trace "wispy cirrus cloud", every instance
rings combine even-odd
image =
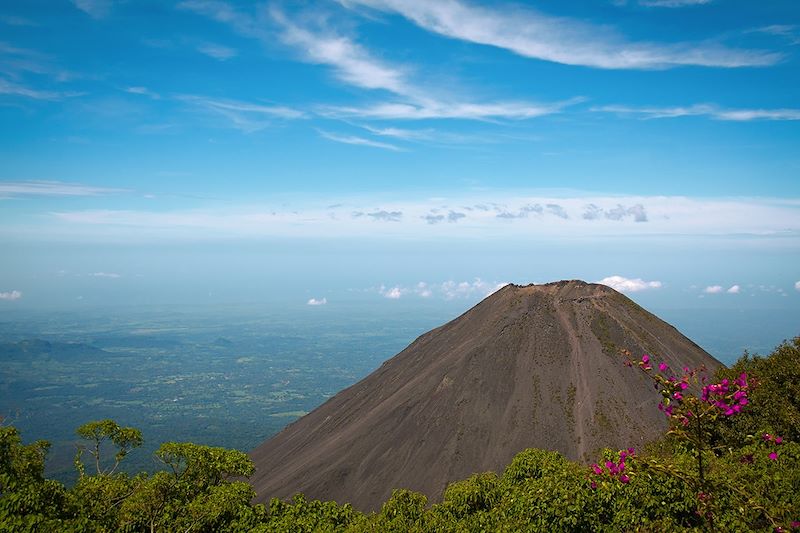
[[[283,120],[303,119],[307,116],[304,112],[290,107],[273,105],[267,105],[227,99],[218,99],[194,95],[184,95],[176,97],[180,100],[209,112],[219,115],[227,119],[232,126],[246,133],[257,131],[272,125],[276,119]]]
[[[400,95],[414,95],[417,91],[406,81],[407,73],[401,68],[376,59],[365,49],[350,39],[333,33],[329,30],[325,33],[312,31],[311,29],[295,24],[280,9],[274,8],[269,12],[282,29],[280,35],[283,42],[299,50],[307,61],[332,67],[337,77],[348,84],[367,89],[381,89]]]
[[[82,11],[91,17],[97,19],[102,19],[109,15],[110,12],[113,5],[113,0],[72,0],[73,5],[78,9]]]
[[[269,30],[268,20],[263,9],[259,9],[255,15],[241,12],[235,7],[227,2],[216,0],[186,0],[177,4],[177,8],[193,12],[231,26],[235,31],[248,37],[265,40],[274,37]]]
[[[276,35],[283,44],[295,50],[302,61],[328,67],[339,81],[351,86],[370,91],[382,91],[392,96],[391,100],[357,106],[320,106],[317,113],[332,118],[393,119],[423,120],[428,119],[464,119],[469,120],[528,119],[561,112],[566,107],[583,100],[574,98],[554,103],[542,103],[518,101],[476,102],[447,90],[423,86],[413,81],[414,68],[380,59],[351,37],[320,24],[312,25],[307,21],[299,23],[275,6],[254,15],[248,14],[225,2],[205,0],[189,0],[179,6],[228,25],[241,34],[272,45]],[[276,28],[271,33],[267,28]]]
[[[713,0],[639,0],[639,5],[647,7],[679,8],[681,7],[696,6],[710,4]]]
[[[55,101],[82,95],[80,92],[64,90],[57,85],[77,77],[77,75],[55,64],[53,58],[35,50],[13,46],[0,40],[0,95],[5,95],[21,97],[37,100],[45,100]]]
[[[38,89],[0,79],[0,95],[5,95],[18,96],[38,100],[47,100],[56,101],[66,98],[80,95],[80,93],[59,91],[45,90]]]
[[[399,14],[422,28],[442,36],[505,49],[521,56],[564,64],[609,69],[656,69],[690,65],[712,67],[745,67],[773,65],[783,58],[779,53],[760,50],[735,49],[716,44],[700,43],[651,43],[629,41],[609,27],[594,25],[575,19],[546,15],[532,9],[493,5],[490,7],[458,0],[444,0],[436,3],[426,0],[338,0],[343,6],[358,6]]]
[[[349,37],[333,33],[328,29],[314,31],[294,23],[281,10],[271,9],[272,16],[282,29],[282,38],[286,44],[301,50],[307,61],[331,67],[338,78],[344,82],[357,87],[373,90],[382,90],[403,97],[404,101],[385,102],[366,106],[352,107],[333,106],[321,109],[321,114],[337,117],[358,117],[368,119],[406,119],[413,120],[436,119],[466,119],[470,120],[507,119],[528,119],[559,112],[565,107],[583,99],[572,99],[556,103],[540,104],[528,102],[478,102],[464,101],[454,95],[436,96],[437,90],[419,86],[411,81],[411,68],[392,64],[374,57],[369,51]]]
[[[130,189],[124,189],[92,186],[75,183],[62,182],[56,181],[19,181],[15,182],[0,182],[0,198],[9,198],[29,196],[97,196],[117,194],[130,192]]]
[[[2,23],[10,26],[29,27],[35,27],[39,24],[30,19],[18,16],[10,15],[0,15],[0,23]]]
[[[403,149],[393,144],[372,140],[357,136],[335,134],[324,130],[318,129],[318,133],[324,138],[332,141],[345,144],[365,146],[393,151],[404,151]]]
[[[214,43],[202,43],[196,49],[201,53],[212,58],[220,61],[224,61],[235,57],[239,54],[235,49]]]
[[[574,98],[563,101],[541,104],[526,102],[464,103],[440,101],[428,99],[420,102],[392,102],[356,107],[330,107],[322,108],[320,113],[326,116],[339,118],[358,117],[366,119],[389,119],[412,120],[445,119],[489,120],[500,119],[523,120],[559,113],[566,107],[581,102],[584,98]]]
[[[146,96],[156,100],[161,99],[161,95],[152,91],[146,87],[140,86],[131,86],[124,89],[126,93]]]
[[[654,106],[639,107],[615,105],[592,107],[591,111],[633,116],[643,119],[655,119],[704,116],[723,121],[754,121],[758,120],[789,121],[800,120],[800,109],[790,108],[766,109],[728,109],[709,104],[698,104],[689,106],[658,107]]]
[[[800,44],[800,29],[797,25],[781,24],[774,24],[753,29],[747,33],[761,33],[781,37],[788,41],[791,45],[796,45]]]

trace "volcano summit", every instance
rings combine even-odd
[[[424,493],[437,502],[447,484],[480,471],[501,471],[520,450],[533,447],[561,452],[569,459],[594,460],[599,449],[638,446],[659,436],[667,425],[651,383],[642,373],[625,367],[619,350],[626,349],[636,356],[649,352],[673,368],[705,366],[712,372],[721,364],[671,326],[610,287],[578,281],[562,281],[543,285],[505,286],[456,319],[425,334],[364,379],[341,392],[252,451],[257,470],[251,480],[261,501],[303,492],[308,498],[346,502],[363,511],[377,510],[396,487]]]

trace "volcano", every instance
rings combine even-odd
[[[628,350],[637,357],[647,353],[675,368],[704,366],[712,372],[722,364],[675,329],[622,294],[606,286],[573,280],[529,286],[507,285],[454,320],[423,335],[367,377],[339,393],[252,451],[256,471],[251,481],[262,503],[273,497],[288,498],[298,491],[313,499],[348,502],[361,511],[378,510],[394,488],[417,490],[437,502],[447,484],[484,471],[501,472],[517,453],[531,447],[557,451],[573,460],[596,461],[599,448],[637,447],[660,436],[666,427],[666,418],[657,408],[659,398],[650,380],[635,368],[626,368],[620,350]]]

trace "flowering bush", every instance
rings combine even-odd
[[[646,471],[665,473],[680,480],[691,488],[696,496],[696,514],[715,530],[715,518],[721,514],[720,494],[728,505],[732,496],[739,501],[735,502],[745,515],[745,510],[758,513],[757,520],[766,521],[776,532],[800,528],[800,520],[787,521],[791,513],[798,514],[798,509],[786,508],[769,509],[754,498],[746,488],[714,475],[709,476],[709,464],[715,460],[725,446],[713,446],[715,425],[718,420],[736,416],[750,403],[748,396],[750,390],[747,373],[743,372],[733,379],[724,378],[715,383],[709,383],[703,367],[694,369],[685,366],[679,375],[675,374],[666,362],[659,362],[656,371],[647,353],[634,363],[627,352],[626,366],[639,368],[652,380],[661,397],[658,407],[669,419],[668,435],[687,449],[693,458],[691,468],[682,468],[679,463],[653,458],[638,462],[641,473]],[[756,462],[755,454],[760,454],[773,463],[779,460],[777,447],[783,444],[783,437],[764,433],[759,444],[751,435],[748,439],[755,445],[738,459],[741,464],[750,465]],[[633,455],[633,449],[619,451],[620,462],[606,461],[605,469],[596,464],[591,466],[591,474],[600,479],[616,478],[621,484],[628,484],[634,474],[629,467],[626,471],[625,459]],[[590,486],[597,489],[597,482],[593,480]],[[699,390],[699,395],[694,394],[693,390]]]

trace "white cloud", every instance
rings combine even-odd
[[[750,30],[749,33],[762,33],[782,37],[792,45],[796,45],[800,44],[800,27],[797,25],[775,24]]]
[[[634,107],[614,105],[594,107],[590,111],[633,115],[643,119],[675,118],[693,116],[706,116],[716,120],[742,122],[760,120],[789,121],[800,120],[800,109],[789,108],[767,109],[727,109],[709,104],[698,104],[689,106],[657,107]]]
[[[420,102],[391,102],[362,107],[329,107],[320,109],[320,114],[336,118],[358,117],[364,119],[387,119],[410,120],[443,119],[485,120],[498,119],[523,120],[559,113],[566,107],[582,101],[579,97],[568,100],[544,104],[524,102],[464,103],[453,101],[427,99]]]
[[[13,291],[0,292],[0,300],[13,301],[22,298],[22,292],[18,290],[11,290]]]
[[[28,231],[71,236],[105,236],[130,239],[165,238],[211,239],[237,237],[285,236],[289,237],[350,235],[356,237],[492,238],[533,237],[546,239],[633,236],[661,239],[682,235],[721,237],[727,235],[739,239],[784,238],[797,240],[800,236],[800,200],[773,198],[690,198],[675,196],[608,197],[581,195],[566,197],[531,195],[518,191],[511,192],[486,190],[452,197],[396,199],[388,202],[382,197],[333,197],[284,205],[284,201],[219,206],[215,208],[151,210],[76,210],[51,213]],[[646,223],[637,222],[634,213],[615,221],[604,215],[618,206],[641,205],[648,218]],[[568,218],[559,217],[543,206],[559,204]],[[467,215],[454,223],[447,223],[450,211]],[[10,234],[13,228],[0,226],[0,234]],[[427,216],[438,217],[431,223]]]
[[[490,295],[508,284],[507,282],[486,282],[476,277],[472,282],[462,281],[464,282],[456,282],[452,280],[447,281],[441,284],[438,288],[446,299],[464,298],[477,295],[483,297]]]
[[[122,189],[91,186],[74,183],[70,183],[54,181],[21,181],[19,182],[0,182],[0,198],[16,197],[23,196],[95,196],[108,195],[120,193],[131,192],[127,189]]]
[[[337,77],[348,84],[369,89],[383,89],[393,93],[407,95],[414,92],[405,80],[406,74],[403,70],[380,61],[373,57],[363,48],[349,39],[335,34],[322,35],[294,24],[279,10],[274,8],[270,11],[273,18],[283,29],[281,36],[284,42],[302,51],[309,62],[332,66]]]
[[[432,296],[433,292],[426,282],[419,282],[415,288],[415,293],[424,298],[428,298]]]
[[[271,17],[269,21],[239,11],[225,2],[198,0],[189,0],[178,5],[183,8],[227,24],[241,34],[273,45],[276,34],[265,30],[269,22],[277,25],[279,38],[284,44],[297,50],[303,61],[329,67],[337,79],[352,86],[373,91],[384,91],[393,95],[396,100],[364,106],[336,107],[321,107],[319,114],[340,118],[355,117],[366,119],[455,119],[486,120],[502,118],[511,119],[527,119],[560,112],[565,107],[583,100],[573,99],[555,103],[507,102],[474,102],[466,100],[450,90],[421,87],[411,80],[412,68],[395,64],[377,57],[353,39],[320,25],[312,28],[309,24],[299,25],[276,7],[263,11]]]
[[[122,277],[121,274],[115,273],[97,272],[93,272],[95,273],[90,273],[89,276],[93,277],[102,278],[117,279]]]
[[[328,300],[324,297],[321,299],[312,298],[308,300],[307,305],[312,306],[317,306],[326,305]]]
[[[238,55],[238,52],[234,49],[224,46],[212,43],[204,43],[197,47],[198,52],[220,61],[224,61],[232,58]]]
[[[112,0],[71,0],[75,7],[84,12],[93,18],[98,19],[106,17],[109,13],[112,6]]]
[[[796,290],[800,291],[800,281],[796,281],[794,285],[795,290]]]
[[[622,276],[615,275],[615,276],[606,277],[596,283],[608,286],[620,292],[637,292],[652,289],[658,289],[662,287],[662,283],[659,281],[645,281],[640,278],[626,278]]]
[[[189,95],[179,96],[178,99],[199,107],[205,110],[225,117],[236,128],[246,133],[257,131],[272,125],[275,119],[289,120],[306,118],[306,114],[299,110],[284,106],[278,106],[258,104],[227,99],[215,99],[201,96]]]
[[[382,286],[379,291],[382,296],[389,299],[397,299],[401,298],[403,294],[407,292],[407,289],[404,289],[398,286],[393,287],[389,288]]]
[[[39,26],[36,22],[22,17],[9,15],[0,15],[0,22],[12,26],[21,26],[34,27]]]
[[[393,151],[403,151],[403,149],[397,146],[391,144],[355,136],[343,136],[328,132],[324,130],[317,130],[320,135],[326,139],[336,142],[345,144],[358,145],[383,149]]]
[[[139,86],[126,87],[125,92],[132,94],[147,96],[153,99],[161,99],[160,95],[150,90],[147,87]]]
[[[734,285],[729,288],[728,288],[726,292],[730,294],[739,294],[741,290],[741,289],[739,285]]]
[[[385,298],[398,299],[407,294],[412,293],[422,298],[438,297],[448,300],[479,297],[483,298],[495,292],[508,284],[507,282],[487,282],[475,277],[473,281],[459,281],[450,280],[440,283],[419,282],[411,288],[399,286],[388,287],[384,285],[378,288],[378,292]]]
[[[679,8],[678,7],[694,6],[708,4],[712,2],[712,0],[640,0],[639,4],[643,6],[650,7]]]
[[[37,100],[60,100],[69,97],[77,96],[81,93],[43,90],[34,89],[17,83],[13,83],[0,78],[0,94],[16,96],[20,96]]]
[[[719,285],[711,285],[713,286],[708,286],[703,289],[703,292],[707,294],[715,294],[722,293],[723,291],[723,287]]]
[[[630,42],[606,26],[594,25],[575,19],[545,15],[531,9],[515,8],[509,5],[480,6],[458,0],[446,0],[434,2],[427,0],[338,0],[344,6],[363,6],[401,15],[424,29],[447,37],[505,49],[522,56],[565,64],[611,69],[644,69],[665,68],[687,65],[718,67],[738,67],[772,65],[782,58],[781,54],[756,50],[731,49],[717,44],[672,43],[668,44]]]

